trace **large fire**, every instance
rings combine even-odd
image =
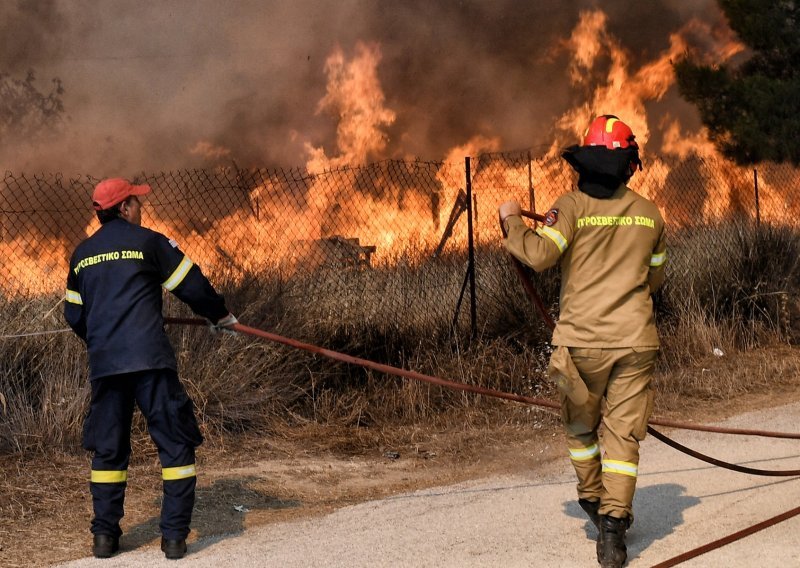
[[[236,268],[276,267],[291,270],[324,262],[325,246],[345,246],[358,252],[360,247],[372,265],[391,264],[411,249],[427,259],[438,244],[465,187],[464,157],[499,151],[503,142],[497,137],[476,136],[449,151],[440,165],[400,161],[396,167],[408,169],[401,185],[381,167],[365,180],[359,174],[362,165],[386,158],[387,127],[394,123],[397,114],[389,108],[377,73],[382,54],[379,45],[357,44],[352,59],[337,47],[326,61],[327,92],[318,105],[318,112],[330,114],[337,120],[337,153],[329,156],[324,149],[306,142],[307,164],[300,187],[276,176],[248,190],[249,210],[244,207],[209,221],[203,231],[187,230],[162,219],[145,208],[144,224],[177,240],[196,262],[207,268],[234,263]],[[593,117],[599,114],[617,114],[636,132],[648,173],[632,179],[631,186],[661,205],[659,199],[675,163],[696,158],[709,184],[715,185],[715,202],[707,198],[693,215],[712,221],[728,213],[747,178],[746,170],[730,166],[723,173],[705,167],[705,160],[721,161],[704,132],[685,132],[677,116],[648,117],[648,103],[660,100],[676,84],[671,62],[693,48],[701,36],[707,61],[724,62],[744,49],[728,29],[710,29],[699,21],[691,21],[671,35],[669,47],[655,58],[634,69],[628,52],[608,30],[605,13],[598,9],[583,12],[571,35],[552,48],[553,57],[569,56],[568,79],[584,99],[553,121],[553,145],[544,157],[534,157],[533,163],[473,169],[473,183],[482,213],[476,220],[477,234],[485,241],[498,239],[495,210],[498,200],[513,197],[541,211],[569,187],[568,166],[557,157],[563,147],[576,143]],[[3,254],[2,269],[12,282],[25,282],[39,290],[63,287],[69,253],[64,244],[54,241],[45,246],[58,252],[59,261],[44,268],[33,253],[28,261],[16,254]],[[780,209],[781,195],[768,183],[760,183],[761,199]],[[463,247],[467,224],[462,221],[453,226],[449,241]],[[200,141],[192,152],[226,152],[207,141]],[[424,187],[409,170],[433,169]],[[661,148],[651,148],[651,128],[658,129],[662,140]],[[677,214],[661,206],[668,223],[686,222]],[[25,245],[3,241],[4,249],[18,251]],[[98,229],[96,220],[85,226],[86,236]],[[529,203],[532,187],[536,189],[534,203]],[[598,69],[606,70],[604,78],[598,79]]]

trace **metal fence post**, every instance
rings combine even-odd
[[[529,149],[527,153],[528,163],[528,181],[529,203],[529,210],[535,213],[536,209],[535,204],[535,199],[534,188],[532,178],[532,162],[531,153]]]
[[[477,335],[477,319],[476,296],[475,273],[475,260],[473,230],[473,206],[471,176],[470,163],[470,157],[465,157],[465,164],[468,223],[468,270],[470,282],[470,304],[471,326],[471,333],[473,340]]]
[[[756,218],[757,226],[760,226],[760,208],[758,186],[758,175],[757,170],[755,167],[753,171],[754,177],[754,184],[755,202]]]

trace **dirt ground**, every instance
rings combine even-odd
[[[560,456],[554,419],[549,425],[532,432],[513,426],[490,426],[481,432],[447,432],[419,434],[425,443],[381,448],[352,455],[316,449],[312,432],[298,433],[296,439],[239,439],[236,446],[198,449],[198,490],[190,540],[225,534],[236,534],[254,526],[328,513],[341,507],[389,495],[534,467],[538,463]],[[0,522],[0,565],[5,567],[44,566],[90,555],[91,539],[88,529],[91,518],[91,501],[86,480],[90,467],[90,457],[60,454],[45,459],[39,456],[29,459],[6,456],[0,459],[0,503],[3,507]],[[130,467],[123,528],[123,548],[132,549],[159,542],[158,520],[161,491],[160,466],[154,451],[143,443],[133,451],[136,457]]]
[[[198,454],[198,491],[191,541],[212,536],[236,534],[256,526],[295,519],[317,517],[343,507],[386,496],[476,479],[533,471],[557,460],[564,460],[563,441],[555,416],[543,411],[537,419],[521,423],[496,419],[462,428],[453,427],[439,431],[421,428],[394,438],[409,440],[401,445],[365,444],[352,440],[330,445],[330,437],[358,436],[351,432],[333,432],[323,427],[305,427],[283,437],[238,439],[202,447]],[[0,456],[0,565],[8,567],[50,565],[90,555],[91,504],[86,479],[90,466],[89,455],[59,455],[30,457]],[[152,443],[141,439],[135,444],[126,499],[126,516],[123,520],[123,550],[129,550],[156,545],[159,537],[158,520],[161,487],[160,468]],[[744,395],[731,402],[685,404],[680,410],[657,416],[706,422],[741,412],[777,406],[796,399],[800,378],[794,377],[769,392]]]

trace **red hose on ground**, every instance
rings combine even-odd
[[[544,399],[514,394],[478,386],[461,383],[396,367],[341,353],[237,323],[229,328],[234,331],[261,338],[320,355],[339,361],[360,366],[384,373],[438,385],[447,388],[553,409],[560,410],[560,403]],[[793,439],[800,439],[800,433],[786,433],[728,428],[690,424],[672,421],[650,419],[650,425],[661,425],[681,429],[730,434]],[[165,323],[191,325],[208,326],[207,320],[195,318],[165,318]],[[659,440],[667,437],[658,433]],[[800,475],[799,471],[791,474]]]
[[[502,392],[491,389],[460,383],[406,370],[333,351],[240,324],[235,324],[229,328],[237,332],[269,340],[295,348],[322,355],[332,359],[369,368],[380,372],[426,382],[448,388],[555,409],[560,409],[560,404],[548,400]],[[701,555],[800,514],[800,506],[782,514],[657,564],[654,568],[670,568],[690,559]],[[724,462],[687,448],[648,426],[648,432],[658,439],[676,449],[696,458],[720,467],[754,475],[779,476],[800,476],[800,470],[786,471],[761,470]],[[789,434],[752,430],[742,430],[681,424],[677,422],[670,422],[664,424],[677,428],[708,431],[721,433],[740,434],[798,439],[800,434]],[[209,325],[206,320],[194,318],[165,318],[166,324]],[[651,419],[650,424],[659,423]]]
[[[800,507],[798,507],[744,529],[728,535],[722,538],[691,550],[655,565],[650,568],[670,568],[715,549],[719,548],[791,518],[800,514]]]

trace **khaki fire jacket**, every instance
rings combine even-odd
[[[537,271],[543,271],[561,261],[560,315],[551,342],[557,346],[604,348],[635,347],[659,347],[659,341],[655,325],[651,295],[663,282],[666,253],[663,218],[655,204],[622,185],[610,199],[597,199],[576,190],[559,198],[548,213],[546,221],[533,230],[518,216],[510,216],[503,222],[508,236],[504,242],[508,251],[519,260]]]

